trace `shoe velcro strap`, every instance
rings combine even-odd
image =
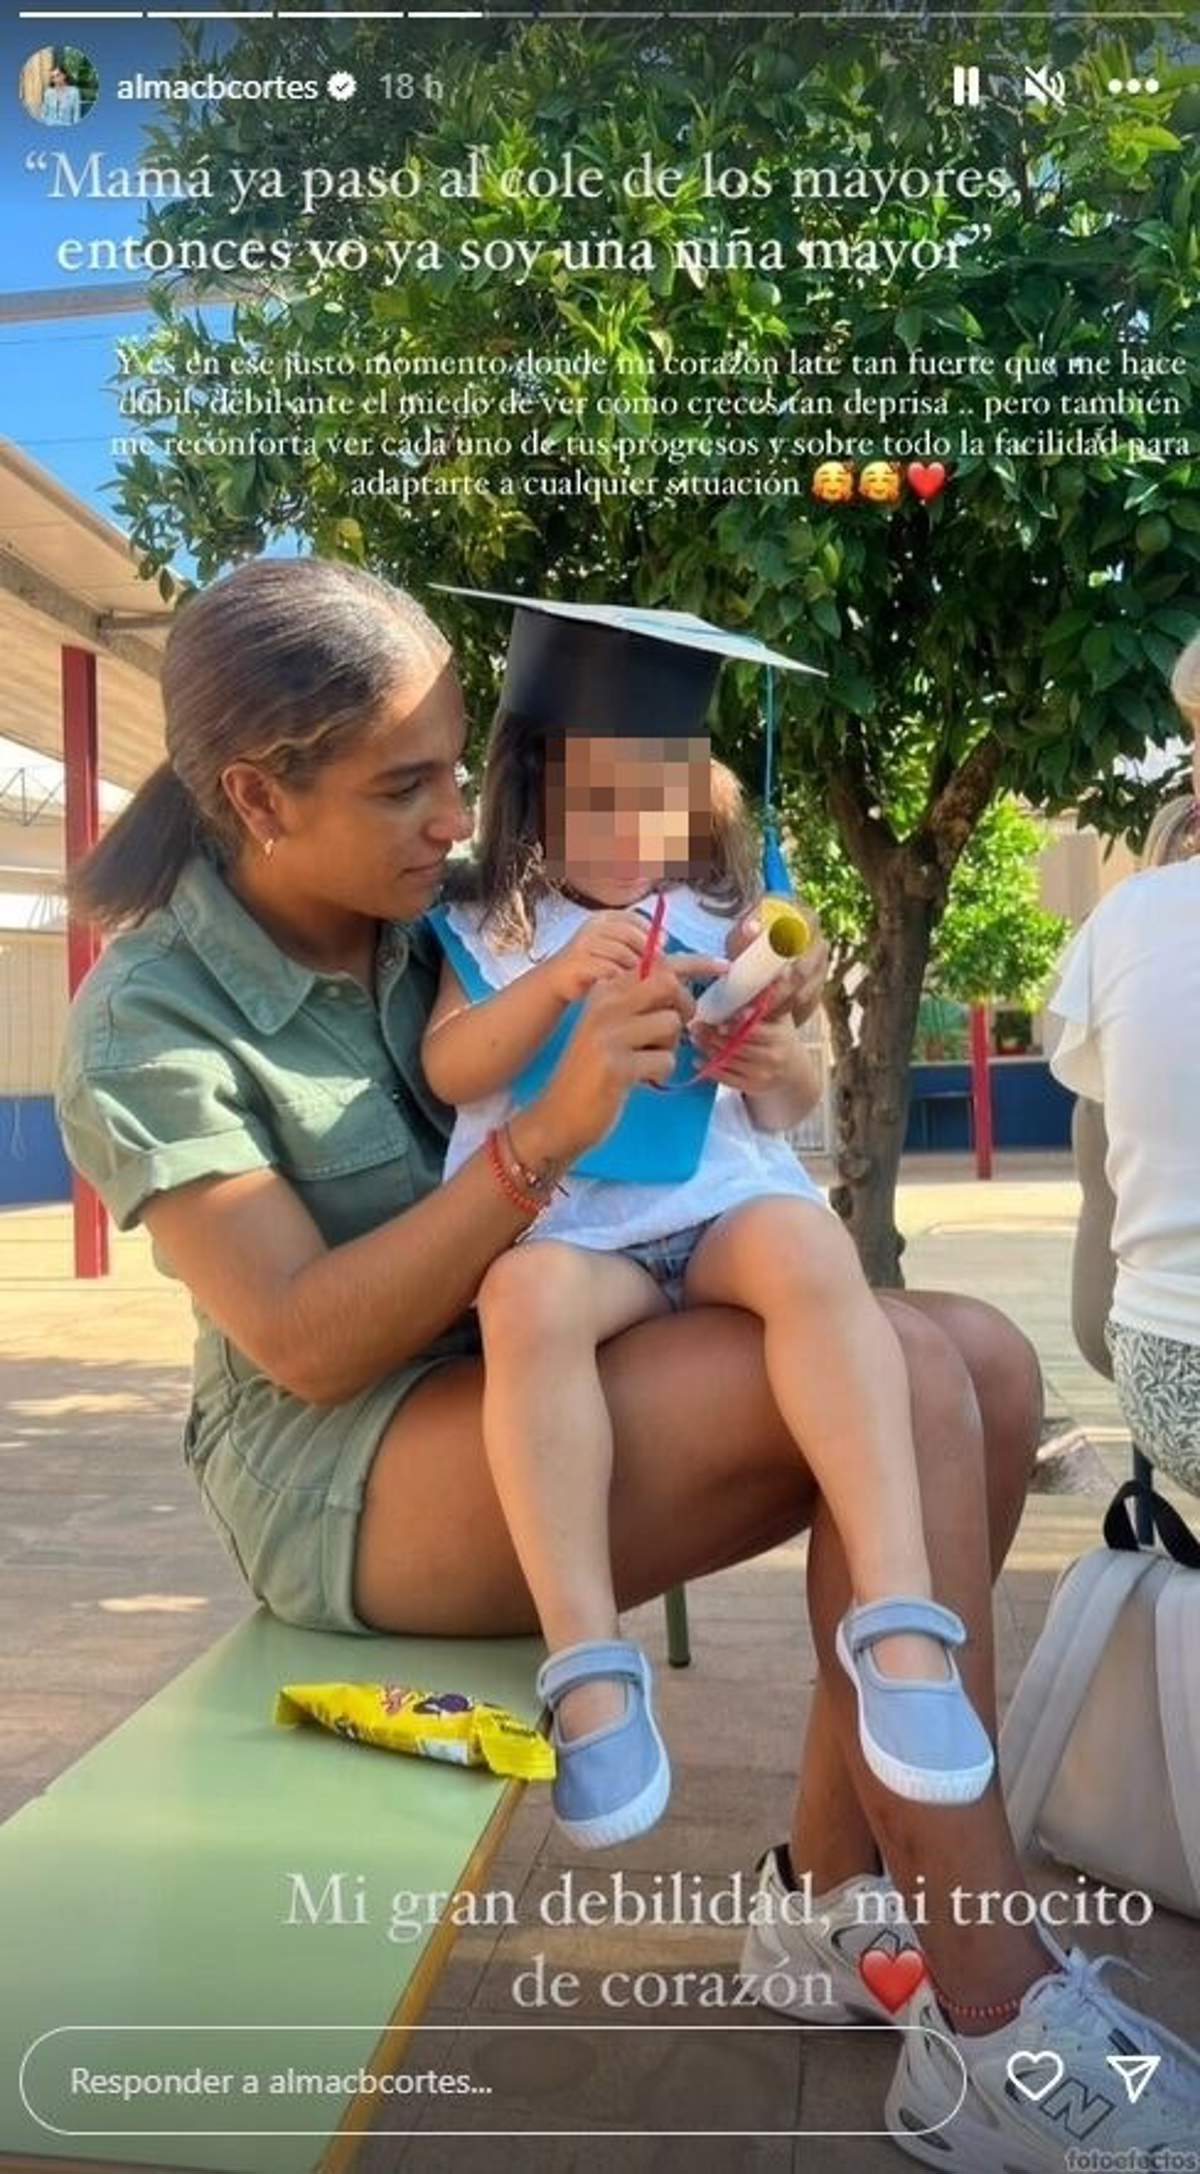
[[[907,1633],[927,1635],[946,1645],[961,1646],[966,1642],[966,1629],[961,1619],[955,1612],[932,1600],[915,1596],[894,1598],[852,1609],[846,1618],[845,1633],[852,1654],[883,1637]]]
[[[561,1650],[550,1656],[539,1669],[536,1681],[537,1694],[547,1703],[555,1702],[572,1687],[597,1677],[626,1678],[640,1685],[644,1681],[642,1656],[638,1648],[625,1641],[587,1641]]]

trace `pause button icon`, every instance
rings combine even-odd
[[[966,66],[955,64],[953,72],[953,102],[956,107],[977,107],[981,102],[981,84],[980,71],[977,66]]]

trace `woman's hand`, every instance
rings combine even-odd
[[[629,1091],[637,1083],[665,1086],[674,1069],[678,1040],[694,1009],[694,1000],[682,983],[687,979],[711,979],[727,970],[725,961],[682,953],[658,960],[644,980],[631,971],[597,981],[585,998],[576,1024],[550,1082],[536,1101],[514,1119],[514,1142],[523,1160],[568,1164],[607,1135],[618,1121]]]
[[[638,966],[650,932],[645,919],[628,912],[614,910],[592,913],[568,943],[544,963],[543,971],[564,1006],[584,997],[593,986]]]

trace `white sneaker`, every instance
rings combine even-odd
[[[1076,1948],[1068,1956],[1046,1939],[1065,1966],[1031,1985],[1014,2022],[982,2038],[953,2034],[927,1981],[901,2019],[907,2025],[897,2068],[886,2102],[886,2122],[893,2139],[906,2154],[954,2174],[1062,2174],[1070,2153],[1081,2163],[1148,2169],[1173,2163],[1182,2151],[1194,2165],[1200,2116],[1200,2058],[1181,2038],[1124,2004],[1101,1981],[1101,1971],[1117,1957],[1089,1958]],[[1131,2104],[1122,2076],[1107,2063],[1109,2056],[1159,2055],[1161,2061],[1136,2104]],[[1034,2099],[1008,2077],[1008,2062],[1020,2054],[1019,2075],[1038,2093]]]
[[[812,1900],[812,1916],[805,1916],[806,1896],[786,1886],[774,1847],[758,1863],[759,1879],[752,1920],[747,1929],[740,1964],[740,1976],[751,1983],[758,2003],[807,2024],[891,2023],[918,1983],[913,1959],[921,1956],[914,1932],[902,1915],[899,1897],[887,1877],[861,1875]]]

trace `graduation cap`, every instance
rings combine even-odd
[[[767,674],[767,733],[765,778],[766,842],[763,877],[769,889],[791,892],[791,885],[774,830],[771,806],[774,717],[773,669],[825,676],[814,667],[779,653],[749,634],[727,632],[690,613],[659,608],[539,599],[432,583],[441,593],[511,605],[514,613],[501,700],[535,732],[602,737],[707,738],[706,716],[722,662],[730,660],[763,666]]]

